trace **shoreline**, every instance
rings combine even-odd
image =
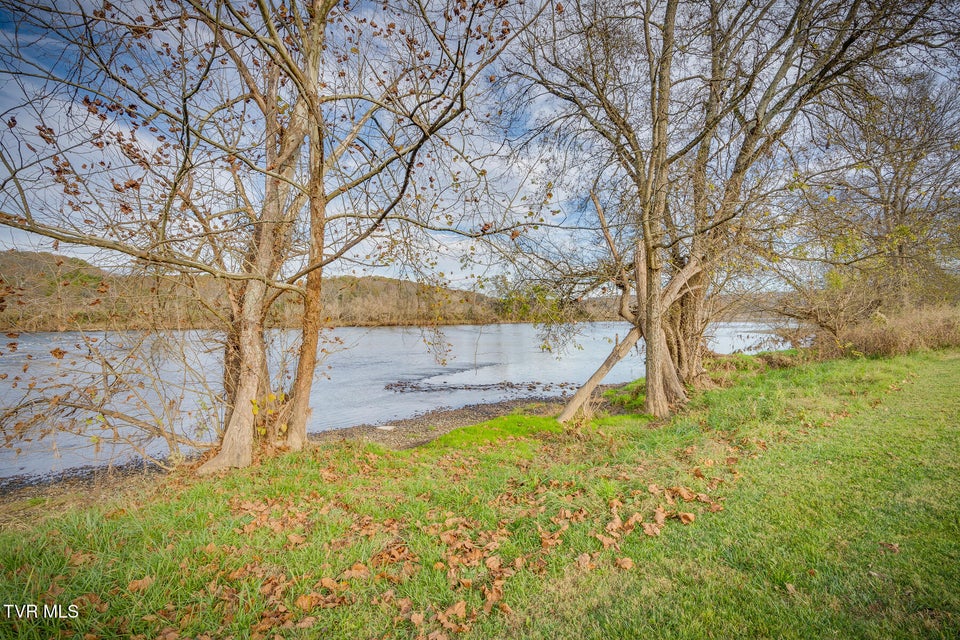
[[[5,529],[18,522],[35,519],[37,510],[53,515],[74,506],[90,505],[144,490],[156,484],[156,480],[190,473],[197,463],[188,463],[170,473],[156,465],[140,460],[122,464],[103,467],[86,467],[44,476],[15,476],[0,481],[0,529]],[[457,408],[438,408],[413,417],[393,421],[388,425],[361,425],[308,434],[308,446],[356,441],[372,442],[396,450],[408,449],[424,445],[453,430],[507,415],[521,408],[533,415],[547,416],[558,414],[567,397],[530,396],[497,402],[475,404]],[[620,385],[604,385],[597,389],[601,392]]]

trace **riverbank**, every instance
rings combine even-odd
[[[152,488],[0,533],[0,597],[12,604],[74,605],[77,616],[61,619],[0,617],[0,635],[39,639],[61,634],[97,637],[372,637],[405,638],[821,637],[946,638],[960,634],[960,454],[960,352],[951,351],[880,360],[845,360],[772,370],[758,358],[730,357],[723,373],[727,386],[700,394],[674,419],[656,425],[640,415],[608,415],[578,428],[560,429],[552,418],[517,412],[452,431],[423,446],[396,451],[369,441],[328,442],[215,478],[165,477]]]
[[[158,466],[140,461],[106,467],[86,467],[55,475],[6,478],[0,485],[0,529],[25,526],[39,516],[45,517],[77,507],[88,507],[139,492],[162,479],[169,473]],[[422,446],[455,429],[498,418],[519,410],[530,415],[548,416],[557,414],[562,408],[564,400],[553,397],[529,397],[499,402],[470,405],[455,409],[440,409],[409,418],[394,421],[389,425],[363,425],[309,434],[311,444],[359,442],[371,443],[397,450]],[[189,474],[193,465],[187,465],[176,473]],[[616,387],[608,384],[601,391]]]

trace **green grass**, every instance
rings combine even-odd
[[[955,638],[960,632],[960,352],[940,352],[886,360],[847,360],[771,370],[749,358],[732,359],[723,375],[730,386],[700,394],[675,418],[660,425],[641,415],[598,418],[585,428],[561,430],[552,419],[517,414],[455,431],[420,449],[396,452],[365,444],[331,445],[266,461],[260,466],[212,479],[167,478],[145,495],[92,509],[78,509],[0,534],[0,602],[77,605],[77,619],[12,620],[0,609],[0,637],[153,637],[431,638]],[[655,536],[658,507],[668,517]]]

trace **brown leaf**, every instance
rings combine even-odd
[[[789,594],[794,595],[798,592],[797,591],[794,585],[790,583],[786,583],[785,586],[786,590]]]
[[[348,586],[346,583],[340,583],[328,577],[324,577],[319,582],[320,586],[329,590],[334,591],[344,589]]]
[[[879,542],[879,545],[883,548],[892,552],[893,553],[900,553],[900,548],[898,543]]]
[[[141,579],[131,581],[128,585],[127,589],[131,592],[139,592],[144,591],[154,583],[155,579],[154,577],[148,575]]]
[[[658,506],[655,511],[654,518],[655,523],[661,526],[665,524],[666,518],[666,511],[660,506]]]
[[[634,562],[631,558],[627,557],[623,557],[616,560],[616,566],[621,569],[626,570],[633,568]]]
[[[693,501],[696,497],[694,493],[688,488],[680,486],[671,487],[671,491],[682,499],[687,502]]]
[[[606,536],[598,533],[593,535],[602,543],[604,549],[608,549],[612,546],[616,546],[618,541],[614,538]]]
[[[357,562],[349,569],[344,572],[341,577],[345,580],[355,578],[366,578],[370,576],[370,571],[364,564]]]
[[[413,625],[418,627],[422,625],[425,618],[423,613],[417,612],[413,612],[410,617],[410,621]]]
[[[292,550],[302,546],[306,542],[307,538],[306,536],[298,534],[288,534],[287,537],[289,544],[285,545],[285,549]]]
[[[322,598],[318,595],[320,594],[311,593],[307,594],[304,594],[297,597],[294,604],[299,608],[305,611],[311,611]]]
[[[582,553],[577,557],[576,561],[576,565],[581,569],[585,571],[589,571],[597,567],[592,563],[590,554],[586,553]]]
[[[661,531],[661,526],[653,523],[643,523],[642,525],[645,535],[650,536],[659,536]]]
[[[512,614],[513,612],[512,608],[504,602],[499,602],[498,607],[503,614],[508,616]]]
[[[677,512],[677,518],[680,519],[681,523],[685,525],[691,524],[695,519],[695,514],[687,512]]]
[[[500,557],[496,556],[491,556],[486,559],[484,564],[490,571],[495,571],[501,568],[502,562]]]
[[[447,609],[445,613],[449,616],[456,616],[462,618],[466,617],[466,604],[464,600],[461,600],[456,603]]]
[[[642,523],[642,515],[636,512],[630,516],[624,524],[623,528],[627,533],[632,532],[636,525]]]
[[[305,629],[314,626],[318,621],[317,617],[312,616],[308,616],[299,621],[296,625],[296,628],[301,629]]]

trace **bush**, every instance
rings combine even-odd
[[[814,338],[812,347],[821,358],[848,356],[895,356],[928,349],[938,349],[960,346],[960,307],[927,307],[888,317],[877,311],[868,319],[843,330],[836,336],[824,331],[818,333]]]

